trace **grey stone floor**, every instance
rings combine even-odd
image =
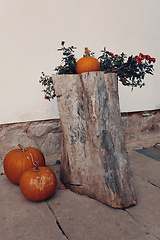
[[[59,179],[59,170],[60,166],[55,164],[59,157],[60,156],[51,156],[46,158],[47,165],[54,170],[57,176],[58,180],[57,188],[55,194],[49,200],[41,202],[31,202],[24,198],[20,191],[19,186],[13,184],[9,182],[3,173],[0,177],[0,240],[11,240],[15,239],[32,240],[63,240],[67,239],[72,240],[155,240],[160,239],[160,162],[135,151],[131,151],[129,154],[129,160],[137,196],[137,205],[124,210],[116,209],[111,208],[97,201],[86,196],[82,196],[72,192],[70,190],[61,188],[63,186]],[[1,166],[1,174],[3,170]]]

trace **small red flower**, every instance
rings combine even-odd
[[[125,77],[122,81],[123,84],[126,84],[127,78]]]
[[[135,61],[139,62],[138,63],[138,65],[141,65],[142,64],[141,59],[139,56],[136,56]]]
[[[155,63],[156,59],[154,58],[150,58],[150,62],[151,60],[154,64]]]
[[[49,98],[45,95],[45,97],[43,98],[47,99]]]
[[[136,62],[140,61],[140,57],[138,56],[136,56],[135,61],[138,61]]]
[[[146,59],[146,60],[150,60],[151,57],[149,55],[145,55]]]
[[[61,68],[63,66],[61,65],[56,68]]]
[[[144,60],[145,59],[145,55],[144,54],[141,58],[141,60]]]
[[[139,55],[140,58],[144,56],[143,55],[141,52]]]

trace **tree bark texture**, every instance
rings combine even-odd
[[[125,208],[136,204],[136,195],[134,190],[133,181],[130,170],[122,126],[119,103],[117,75],[113,73],[95,72],[90,72],[88,73],[69,75],[53,75],[52,77],[57,97],[57,101],[62,128],[62,155],[60,171],[60,177],[63,184],[68,188],[77,193],[86,195],[112,207],[117,208]]]

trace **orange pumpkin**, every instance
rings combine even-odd
[[[46,167],[38,167],[38,165],[34,168],[30,169],[23,173],[23,174],[20,179],[19,185],[22,193],[28,200],[35,201],[40,201],[45,200],[51,197],[55,191],[57,183],[57,179],[55,174],[50,168]]]
[[[43,155],[41,151],[38,149],[31,147],[24,148],[23,146],[19,144],[20,149],[15,149],[10,151],[5,157],[3,163],[4,170],[7,177],[12,183],[19,184],[19,181],[22,174],[27,170],[34,167],[33,164],[32,159],[33,158],[34,163],[38,158],[40,166],[45,166],[45,160]]]
[[[80,74],[84,72],[99,71],[100,69],[100,65],[99,61],[95,58],[90,56],[90,52],[88,48],[85,48],[85,50],[86,56],[85,56],[81,58],[77,61],[76,70],[77,74]]]

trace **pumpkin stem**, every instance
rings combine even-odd
[[[38,167],[39,165],[37,161],[35,162],[36,166],[35,172],[39,172],[40,171]]]
[[[28,150],[23,146],[24,145],[19,144],[18,145],[20,148],[21,152],[24,152]]]
[[[30,154],[32,162],[32,164],[36,167],[35,172],[41,171],[38,169],[39,164],[39,160],[36,154],[35,155],[38,161],[34,161],[36,162],[34,164],[33,159],[31,152]]]
[[[85,51],[86,57],[90,57],[90,51],[87,46],[86,48],[85,46]]]

